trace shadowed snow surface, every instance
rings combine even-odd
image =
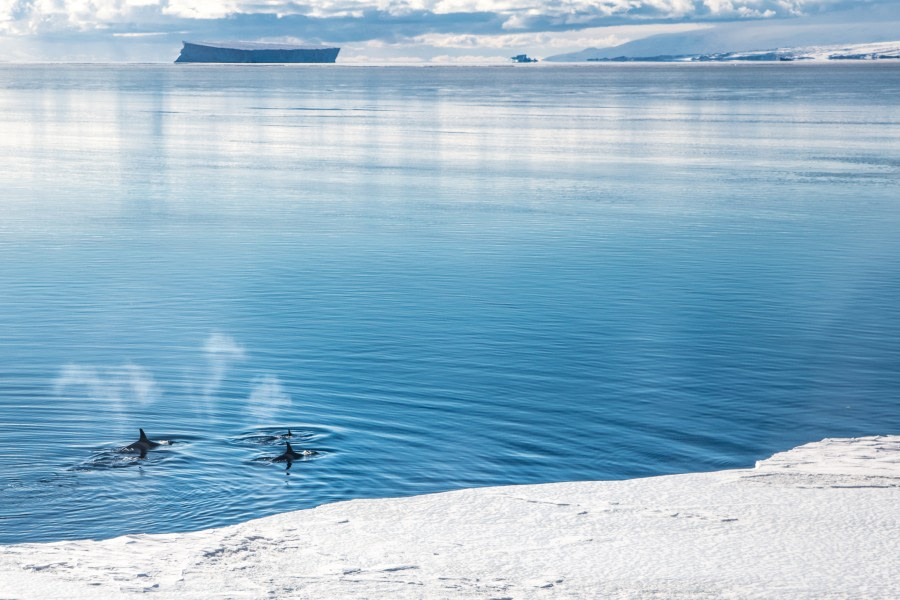
[[[127,598],[152,590],[154,598],[667,598],[899,598],[900,589],[900,436],[820,440],[758,462],[754,469],[667,476],[625,481],[578,482],[476,489],[398,499],[353,500],[256,520],[234,526],[186,534],[130,535],[108,540],[0,546],[0,598]]]

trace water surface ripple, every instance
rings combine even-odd
[[[749,466],[774,452],[823,437],[900,433],[900,202],[900,70],[893,65],[603,65],[490,68],[0,65],[0,491],[0,543],[201,529],[344,499],[405,495],[474,486],[633,477]],[[296,446],[320,453],[291,467],[265,460],[280,453],[287,428],[297,434]],[[139,426],[155,439],[172,441],[140,459],[116,451],[136,439]]]

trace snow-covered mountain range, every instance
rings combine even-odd
[[[887,58],[900,55],[900,10],[896,6],[861,3],[857,8],[830,13],[779,20],[765,19],[720,23],[701,29],[650,36],[609,48],[589,48],[578,52],[547,57],[545,61],[580,62],[591,60],[772,60],[787,59]]]
[[[589,57],[581,60],[596,62],[719,62],[742,61],[784,61],[807,60],[871,60],[900,59],[900,41],[879,43],[781,48],[758,50],[648,56],[634,56],[622,55],[614,57]]]

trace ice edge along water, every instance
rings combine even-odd
[[[156,598],[326,598],[349,597],[392,598],[900,598],[900,435],[849,439],[827,439],[778,454],[749,469],[614,481],[577,482],[474,489],[404,498],[342,502],[250,521],[239,525],[185,534],[132,535],[106,540],[0,546],[0,598],[123,598],[151,591]]]

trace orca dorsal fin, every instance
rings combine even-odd
[[[287,433],[287,437],[292,437],[292,433],[290,429],[288,429]]]
[[[139,441],[145,441],[149,442],[149,438],[146,435],[143,429],[139,429],[140,435]]]
[[[285,442],[286,444],[286,453],[290,454],[294,453],[290,443],[289,442]]]

